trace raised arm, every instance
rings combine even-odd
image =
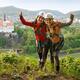
[[[34,24],[33,23],[26,20],[24,18],[22,14],[22,11],[20,15],[20,20],[22,23],[23,24],[27,26],[34,27]]]
[[[73,23],[74,15],[72,13],[70,16],[70,21],[66,23],[61,23],[61,27],[63,27],[71,25]]]

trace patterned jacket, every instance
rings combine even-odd
[[[61,28],[63,28],[63,27],[71,25],[73,21],[73,19],[71,19],[70,22],[66,23],[62,23],[57,21],[58,22],[53,21],[52,25],[51,23],[50,26],[47,26],[47,34],[50,35],[50,40],[51,38],[52,42],[56,43],[60,41],[61,37],[60,38],[61,34]]]

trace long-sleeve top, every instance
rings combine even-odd
[[[22,23],[23,24],[27,26],[29,26],[33,28],[35,33],[36,41],[40,41],[39,40],[43,42],[47,41],[46,40],[46,30],[47,32],[46,28],[46,24],[44,23],[41,27],[41,24],[36,22],[37,23],[33,22],[30,22],[26,20],[25,20],[23,16],[20,16],[20,20]]]
[[[54,42],[56,43],[57,42],[60,40],[59,36],[61,33],[61,28],[63,28],[63,27],[71,25],[73,21],[73,19],[70,20],[70,21],[66,23],[59,22],[55,21],[57,22],[53,21],[48,27],[47,25],[47,34],[51,36],[50,39]]]

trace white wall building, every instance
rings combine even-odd
[[[5,16],[4,15],[4,20],[0,20],[0,32],[5,32],[3,33],[9,32],[7,33],[12,32],[14,31],[14,26],[12,21],[11,20],[7,20]]]

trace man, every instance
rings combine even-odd
[[[39,12],[39,13],[35,21],[31,22],[28,21],[24,19],[23,14],[22,16],[22,11],[20,15],[20,20],[22,23],[23,24],[27,26],[29,26],[33,28],[35,33],[36,41],[36,45],[39,57],[40,61],[39,59],[39,65],[41,69],[42,69],[45,63],[47,54],[48,53],[48,49],[47,45],[48,43],[48,39],[46,37],[46,33],[47,29],[46,31],[46,25],[44,21],[44,14],[46,13],[42,12]]]
[[[60,51],[60,50],[63,46],[64,42],[64,38],[62,34],[61,33],[61,28],[63,28],[63,27],[71,25],[73,21],[74,17],[75,16],[71,14],[70,17],[70,21],[68,23],[64,23],[56,21],[54,21],[53,15],[51,13],[47,13],[45,17],[45,22],[47,25],[47,36],[50,40],[52,45],[50,49],[51,58],[49,59],[51,59],[51,63],[54,64],[54,58],[56,62],[55,67],[56,65],[56,72],[59,73],[60,67],[59,63],[60,65],[59,60],[59,59],[58,55]],[[54,56],[53,52],[56,52]],[[53,67],[54,67],[54,66],[53,65]]]

